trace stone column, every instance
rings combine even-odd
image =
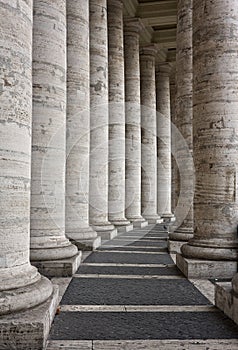
[[[140,31],[143,27],[141,21],[136,18],[131,19],[127,19],[124,24],[124,38],[125,70],[125,90],[126,112],[126,217],[132,222],[135,227],[144,227],[148,225],[148,223],[141,215],[141,117],[140,94],[140,66],[139,43],[139,35]]]
[[[176,217],[177,221],[175,231],[169,235],[169,248],[171,252],[180,252],[181,246],[193,237],[193,203],[192,203],[194,187],[194,170],[192,158],[193,150],[193,128],[192,124],[193,114],[193,103],[192,92],[193,88],[192,39],[192,0],[179,0],[178,5],[177,45],[176,64],[176,121],[173,127],[173,139],[176,148],[174,152],[179,169],[179,175],[182,180],[183,184],[180,189],[181,193],[179,198],[180,204],[177,208],[176,213]]]
[[[58,0],[54,2],[47,0],[34,0],[34,9],[33,48],[33,124],[32,147],[32,175],[31,198],[31,259],[40,270],[46,274],[53,276],[71,275],[76,269],[80,261],[77,248],[65,237],[65,156],[66,144],[65,140],[66,130],[66,25],[66,0]],[[63,259],[67,264],[58,264]]]
[[[154,44],[143,48],[140,51],[140,62],[141,84],[141,114],[142,136],[142,215],[147,219],[149,223],[159,223],[163,222],[157,213],[157,157],[156,122],[156,94],[155,71],[155,58],[157,50]]]
[[[109,68],[109,220],[117,227],[119,232],[128,231],[132,229],[133,227],[125,217],[125,90],[124,67],[123,23],[123,0],[108,0],[108,30]]]
[[[66,234],[78,247],[86,250],[90,250],[96,248],[100,245],[100,239],[97,234],[89,225],[89,169],[90,147],[90,81],[89,38],[89,1],[85,1],[80,5],[77,0],[68,0],[67,3],[67,112],[66,127],[67,131],[66,144],[67,153],[66,168]]]
[[[1,64],[0,79],[1,110],[0,119],[0,166],[1,170],[0,181],[0,191],[1,195],[0,208],[1,215],[0,226],[0,313],[1,317],[0,324],[1,330],[0,349],[16,348],[24,343],[23,348],[32,343],[27,334],[33,332],[32,322],[36,321],[34,307],[45,302],[52,295],[53,289],[51,282],[39,274],[36,268],[31,265],[29,260],[30,222],[30,184],[31,146],[32,100],[32,1],[27,2],[19,0],[17,5],[12,1],[0,0],[0,7],[1,24],[0,55]],[[31,308],[30,313],[24,312],[25,317],[11,314],[20,311],[24,311]],[[38,341],[42,341],[39,330]],[[38,317],[38,325],[42,325]],[[51,312],[47,309],[49,318]],[[42,314],[45,308],[41,308]]]
[[[193,0],[193,47],[194,63],[193,104],[194,108],[193,115],[193,129],[194,133],[193,144],[196,179],[194,205],[194,237],[181,248],[183,257],[179,256],[178,262],[182,268],[187,267],[187,275],[195,275],[199,272],[199,277],[232,277],[237,270],[237,251],[238,245],[237,241],[238,203],[237,199],[238,127],[237,109],[238,105],[238,72],[237,61],[238,39],[238,8],[235,0],[217,0],[216,2]]]
[[[170,98],[170,76],[171,68],[169,63],[158,64],[156,71],[156,86],[157,108],[157,158],[158,156],[157,165],[157,199],[158,213],[165,222],[170,222],[175,220],[171,210],[171,121]]]
[[[170,75],[170,95],[171,117],[171,146],[172,166],[171,164],[172,170],[171,191],[172,191],[171,196],[171,209],[174,214],[175,211],[177,206],[179,194],[179,176],[177,164],[176,160],[175,147],[176,146],[173,137],[173,129],[176,124],[177,121],[176,116],[176,106],[175,108],[176,100],[176,64],[174,64]]]
[[[90,0],[90,95],[91,131],[90,144],[91,148],[90,153],[90,174],[89,201],[90,205],[89,209],[90,221],[94,228],[101,237],[105,239],[111,239],[117,235],[116,229],[108,220],[108,171],[109,149],[108,139],[109,129],[108,94],[108,60],[107,15],[107,0]]]

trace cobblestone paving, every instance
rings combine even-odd
[[[165,234],[163,226],[157,225],[141,230],[135,230],[122,235],[109,242],[105,242],[103,246],[86,258],[71,281],[61,301],[61,311],[55,318],[50,335],[47,350],[54,350],[58,349],[73,350],[79,349],[106,350],[120,349],[127,350],[153,349],[160,350],[220,350],[238,350],[238,329],[236,325],[217,309],[211,303],[195,286],[182,275],[175,265],[166,248]],[[154,247],[164,249],[160,252],[155,251]]]

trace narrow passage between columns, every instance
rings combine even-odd
[[[137,229],[123,234],[110,241],[105,241],[101,247],[86,258],[73,278],[61,302],[61,311],[56,317],[50,335],[47,350],[63,349],[67,350],[78,349],[160,349],[207,349],[211,350],[220,349],[234,350],[238,348],[238,334],[236,325],[216,308],[212,304],[197,288],[180,273],[168,252],[167,245],[167,233],[162,225],[150,225],[143,229]]]

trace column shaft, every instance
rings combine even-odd
[[[0,181],[0,191],[1,195],[0,208],[1,217],[0,224],[0,315],[31,308],[45,301],[52,293],[53,288],[51,282],[40,275],[35,267],[31,266],[29,261],[30,211],[30,185],[31,143],[32,103],[32,2],[18,1],[18,8],[10,1],[0,1],[1,30],[0,47],[1,70],[0,74],[1,90],[0,138],[0,166],[1,170]]]
[[[193,203],[194,181],[194,169],[192,157],[193,151],[193,128],[192,124],[193,116],[193,98],[192,94],[193,88],[193,74],[192,51],[192,0],[179,0],[178,5],[177,43],[176,66],[176,121],[173,126],[173,140],[175,148],[174,154],[179,169],[180,183],[180,192],[179,201],[176,210],[176,220],[175,232],[171,233],[169,237],[172,245],[177,246],[176,251],[180,252],[180,246],[193,237]]]
[[[156,73],[157,111],[157,154],[158,158],[157,169],[157,179],[158,183],[157,192],[158,214],[165,220],[170,220],[175,219],[171,211],[171,121],[170,98],[170,78],[169,78],[171,69],[169,64],[162,64],[158,65]]]
[[[128,230],[132,228],[129,221],[125,217],[125,90],[124,67],[123,25],[123,4],[122,0],[108,0],[108,12],[109,64],[109,148],[109,220],[120,230]]]
[[[194,66],[193,103],[194,107],[193,122],[194,139],[193,143],[196,178],[194,205],[194,238],[182,247],[182,252],[185,257],[213,260],[237,260],[237,213],[238,209],[237,196],[237,171],[238,155],[237,151],[238,143],[238,121],[237,114],[238,100],[237,96],[238,86],[237,52],[238,48],[238,10],[235,0],[206,2],[206,7],[198,0],[194,0],[193,15],[193,36]],[[222,277],[227,273],[226,266],[223,261],[220,273]]]
[[[51,267],[54,260],[65,259],[74,257],[77,261],[77,249],[65,236],[65,155],[66,145],[65,140],[66,130],[65,125],[66,117],[66,0],[58,0],[53,3],[49,0],[34,0],[33,59],[33,122],[32,147],[31,227],[31,258],[38,267],[45,271],[41,261],[50,261]],[[57,271],[58,265],[56,260],[55,271],[49,274],[55,275],[65,273]]]
[[[66,126],[67,130],[66,147],[67,151],[66,172],[66,234],[79,248],[86,249],[92,249],[99,245],[100,243],[96,233],[89,225],[89,170],[90,148],[90,78],[89,71],[90,67],[89,52],[89,4],[88,0],[81,6],[77,0],[69,0],[67,3],[67,98],[67,115]]]
[[[124,28],[124,37],[125,69],[125,90],[126,112],[126,216],[134,225],[139,227],[148,225],[147,223],[141,215],[141,117],[140,94],[140,66],[139,43],[139,35],[142,25],[138,19],[134,18],[126,20]]]
[[[109,145],[108,141],[109,131],[108,90],[108,60],[107,5],[107,0],[90,0],[90,112],[91,116],[90,145],[90,186],[89,190],[90,196],[90,205],[89,209],[90,221],[94,228],[101,237],[107,239],[113,238],[117,233],[115,228],[108,220],[108,175]]]
[[[157,153],[156,130],[156,94],[155,71],[155,58],[157,51],[153,45],[152,46],[141,49],[140,56],[141,89],[141,109],[142,141],[142,215],[147,219],[149,223],[157,223],[162,221],[157,213]]]

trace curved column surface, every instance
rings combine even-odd
[[[6,1],[0,1],[1,30],[0,49],[1,71],[0,75],[1,85],[0,144],[0,166],[1,170],[0,181],[0,191],[1,195],[0,208],[1,217],[0,224],[0,306],[0,315],[28,309],[40,304],[49,298],[53,290],[51,282],[40,275],[35,267],[31,266],[29,261],[30,197],[31,136],[32,108],[32,1],[26,2],[22,0],[18,0],[18,7],[12,0]]]
[[[90,122],[90,163],[89,210],[90,222],[99,235],[116,233],[115,228],[108,220],[108,172],[109,150],[108,137],[109,133],[108,88],[108,66],[107,9],[107,0],[90,0],[90,111],[91,115]]]
[[[238,120],[237,116],[238,100],[237,94],[238,88],[238,69],[237,65],[238,35],[238,8],[235,0],[206,2],[206,8],[200,0],[193,0],[193,35],[194,65],[193,104],[194,108],[193,121],[194,140],[193,144],[196,179],[194,205],[194,238],[182,247],[182,252],[185,257],[213,260],[237,260],[237,221],[238,203],[237,199],[238,129]]]
[[[171,211],[171,120],[170,97],[170,76],[171,68],[168,63],[158,64],[156,71],[156,87],[157,109],[157,158],[158,156],[157,165],[157,198],[158,214],[164,219],[174,219],[174,216]]]
[[[142,24],[140,20],[136,18],[128,19],[124,22],[124,43],[125,65],[125,98],[126,104],[125,108],[126,114],[126,217],[135,225],[141,226],[146,221],[141,215],[141,122],[140,89],[140,66],[139,43],[139,35],[142,28]]]
[[[186,241],[193,237],[193,204],[194,182],[194,167],[192,158],[193,154],[193,71],[192,26],[193,0],[179,0],[178,5],[177,45],[176,64],[176,121],[173,126],[172,130],[174,143],[176,148],[174,153],[176,158],[180,179],[180,195],[178,199],[178,203],[175,214],[177,220],[176,225],[176,230],[169,236],[171,240],[180,241]]]
[[[67,132],[66,141],[67,156],[66,165],[66,234],[79,248],[87,241],[92,241],[97,238],[97,234],[89,225],[89,169],[90,147],[90,79],[89,70],[90,66],[89,55],[89,5],[88,0],[81,4],[76,0],[68,0],[67,3],[67,111],[66,128]]]
[[[66,130],[65,126],[66,118],[66,13],[65,0],[58,0],[53,2],[49,0],[34,0],[33,57],[33,120],[32,143],[32,175],[31,198],[31,260],[36,261],[47,261],[68,258],[77,255],[77,249],[65,236],[65,152],[66,148],[65,139]]]
[[[153,44],[152,46],[145,47],[140,50],[140,63],[141,85],[141,107],[142,145],[141,153],[142,159],[142,215],[147,219],[149,223],[156,223],[161,220],[157,212],[157,157],[156,122],[156,94],[155,71],[155,57],[157,53],[157,50]]]
[[[170,78],[170,97],[171,119],[171,146],[172,166],[171,164],[172,169],[171,190],[171,209],[174,214],[175,211],[177,206],[179,195],[179,180],[178,165],[177,167],[175,148],[176,147],[174,138],[173,137],[173,127],[175,126],[177,121],[176,116],[176,105],[175,107],[176,101],[176,65],[175,63],[171,71]]]
[[[125,90],[124,67],[123,25],[123,4],[122,0],[108,0],[108,37],[109,67],[109,219],[117,228],[130,225],[130,223],[125,217]]]

